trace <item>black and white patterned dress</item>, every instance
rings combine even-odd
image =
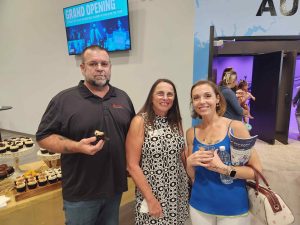
[[[181,155],[184,145],[184,138],[177,129],[172,130],[168,122],[165,117],[156,116],[153,128],[145,125],[145,136],[144,143],[142,147],[142,151],[140,165],[147,180],[150,185],[155,196],[159,201],[162,207],[164,218],[158,218],[152,217],[147,213],[139,213],[140,207],[143,197],[138,188],[136,191],[136,225],[143,225],[153,224],[160,225],[183,225],[188,217],[188,179],[182,162]],[[142,115],[145,121],[145,114]]]

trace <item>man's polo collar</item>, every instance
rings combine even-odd
[[[95,96],[84,84],[84,80],[81,80],[78,85],[79,90],[82,95],[84,98],[95,97]],[[116,95],[115,88],[109,84],[109,88],[110,87],[108,92],[104,97],[104,98],[111,97],[115,97]]]

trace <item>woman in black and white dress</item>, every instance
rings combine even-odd
[[[128,170],[134,181],[137,187],[136,194],[135,220],[137,225],[157,224],[158,225],[169,225],[184,224],[188,216],[188,179],[182,161],[182,157],[185,147],[184,135],[182,129],[181,119],[176,90],[174,85],[170,80],[164,79],[159,79],[153,85],[147,99],[143,107],[132,121],[127,137],[126,143],[127,165]],[[146,204],[148,209],[143,211],[140,206]]]

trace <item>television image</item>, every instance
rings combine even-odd
[[[63,9],[69,55],[79,55],[87,47],[93,45],[98,45],[105,48],[108,52],[129,50],[131,49],[130,28],[129,23],[128,0],[96,0],[68,7]]]

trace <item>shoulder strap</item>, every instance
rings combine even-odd
[[[233,120],[231,120],[228,126],[227,134],[228,132],[229,134],[230,127],[231,129],[231,122],[232,124]]]
[[[249,167],[254,171],[256,185],[256,189],[258,187],[259,183],[259,179],[263,179],[262,180],[264,183],[268,188],[269,190],[270,188],[270,187],[266,179],[261,172],[259,172],[256,168],[251,165],[246,165]]]

